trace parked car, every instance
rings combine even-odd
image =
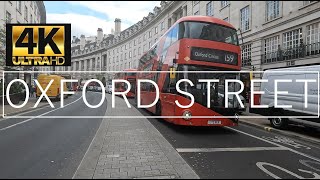
[[[98,92],[102,92],[102,88],[99,86],[95,86],[95,91]]]
[[[110,84],[105,86],[107,87],[105,88],[106,92],[107,93],[111,94],[112,92],[112,85]]]
[[[268,105],[268,108],[258,109],[254,108],[250,108],[250,112],[260,114],[266,116],[275,116],[268,118],[270,122],[273,127],[281,129],[285,128],[289,124],[298,124],[317,129],[320,128],[320,119],[317,117],[319,108],[318,105],[319,98],[318,89],[319,82],[318,79],[318,72],[320,72],[320,65],[312,65],[310,66],[305,66],[286,68],[265,71],[262,78],[264,80],[268,80],[268,82],[261,83],[260,91],[264,91],[264,94],[261,94],[260,97],[256,95],[253,100],[255,104],[259,105]],[[292,108],[276,108],[274,99],[275,95],[275,85],[274,80],[285,79],[292,80],[292,82],[286,82],[278,83],[278,91],[287,91],[287,94],[279,94],[277,100],[277,105],[292,105]],[[300,82],[296,82],[296,80],[304,80],[309,79],[315,80],[318,82],[312,82],[308,83],[307,96],[308,104],[307,108],[305,108],[305,88],[304,83]],[[279,116],[292,116],[289,118],[283,118]],[[317,118],[306,118],[311,116],[315,117]],[[279,72],[284,71],[286,72]]]

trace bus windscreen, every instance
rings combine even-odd
[[[181,22],[179,25],[179,39],[183,38],[198,39],[213,41],[221,42],[235,45],[239,45],[238,41],[237,32],[236,30],[225,26],[210,23],[200,22]]]

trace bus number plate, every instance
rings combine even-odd
[[[221,123],[221,121],[211,120],[209,120],[208,123],[210,125],[220,125]]]

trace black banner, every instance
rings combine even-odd
[[[236,53],[220,50],[204,48],[194,47],[192,47],[191,50],[191,58],[192,60],[196,60],[210,62],[225,64],[236,65],[238,65],[238,57]]]

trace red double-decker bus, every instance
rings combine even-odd
[[[238,117],[239,108],[234,97],[228,97],[228,108],[225,108],[225,101],[224,97],[225,93],[225,79],[239,79],[239,72],[241,68],[240,47],[238,42],[237,31],[232,25],[225,21],[215,18],[207,16],[188,16],[178,20],[140,59],[138,71],[146,71],[137,73],[137,79],[150,79],[157,83],[160,93],[159,100],[156,105],[148,109],[148,110],[170,122],[181,125],[198,126],[234,126],[238,124],[238,118],[230,118],[233,117]],[[151,85],[141,85],[141,105],[150,105],[154,100],[156,95],[155,88]],[[189,108],[181,108],[175,104],[176,99],[180,104],[187,105],[191,102],[190,97],[177,92],[176,87],[176,83],[181,79],[188,79],[195,85],[191,87],[189,84],[180,83],[180,89],[193,95],[195,100],[194,105]],[[210,103],[211,107],[207,109],[207,83],[199,82],[198,79],[219,79],[219,83],[211,83]],[[234,71],[231,73],[212,73],[212,71]],[[235,89],[236,84],[229,83],[228,89]],[[210,118],[214,116],[220,116],[220,118]],[[158,71],[168,71],[164,73]],[[182,73],[174,73],[178,71]],[[157,71],[156,73],[151,71]]]
[[[129,92],[126,95],[126,97],[132,98],[135,97],[136,77],[136,73],[137,69],[126,69],[122,71],[124,72],[119,72],[115,74],[115,79],[119,79],[126,80],[130,83],[131,87]],[[126,83],[122,82],[120,83],[115,83],[115,92],[123,92],[127,90],[128,88]]]

